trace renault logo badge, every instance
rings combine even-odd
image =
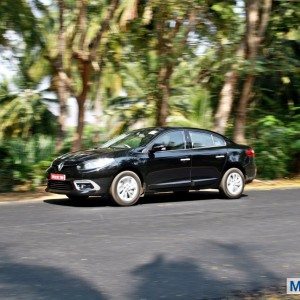
[[[64,165],[63,161],[62,164],[61,162],[58,166],[58,171],[61,171]]]

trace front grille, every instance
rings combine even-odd
[[[77,172],[76,166],[64,166],[60,172],[60,173],[65,174],[67,178],[74,178],[75,172]]]
[[[65,174],[67,179],[78,177],[78,172],[76,166],[77,165],[72,165],[74,166],[63,166],[63,167],[59,172],[58,167],[59,166],[53,166],[53,168],[52,172],[54,172],[58,174]]]
[[[69,191],[73,190],[73,186],[72,186],[71,182],[67,181],[63,181],[49,180],[48,183],[48,189]]]

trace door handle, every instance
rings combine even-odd
[[[190,158],[183,158],[179,160],[182,161],[184,162],[185,161],[190,161]]]
[[[226,156],[224,155],[216,155],[215,158],[224,158]]]

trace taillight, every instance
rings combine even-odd
[[[254,149],[250,148],[245,151],[246,155],[246,156],[251,157],[255,157],[255,153]]]

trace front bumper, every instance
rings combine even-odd
[[[63,181],[53,180],[48,180],[47,185],[46,192],[54,193],[58,194],[84,196],[94,196],[106,194],[108,193],[111,181],[110,178],[104,178],[93,180],[79,178],[81,179],[71,179]]]
[[[46,191],[52,193],[68,195],[79,196],[94,196],[106,194],[108,193],[114,174],[113,169],[108,170],[100,172],[94,170],[86,172],[81,172],[77,169],[76,165],[64,165],[62,169],[58,171],[58,166],[55,165],[50,167],[47,171],[47,186]],[[65,175],[66,180],[50,180],[50,173],[61,174]]]

